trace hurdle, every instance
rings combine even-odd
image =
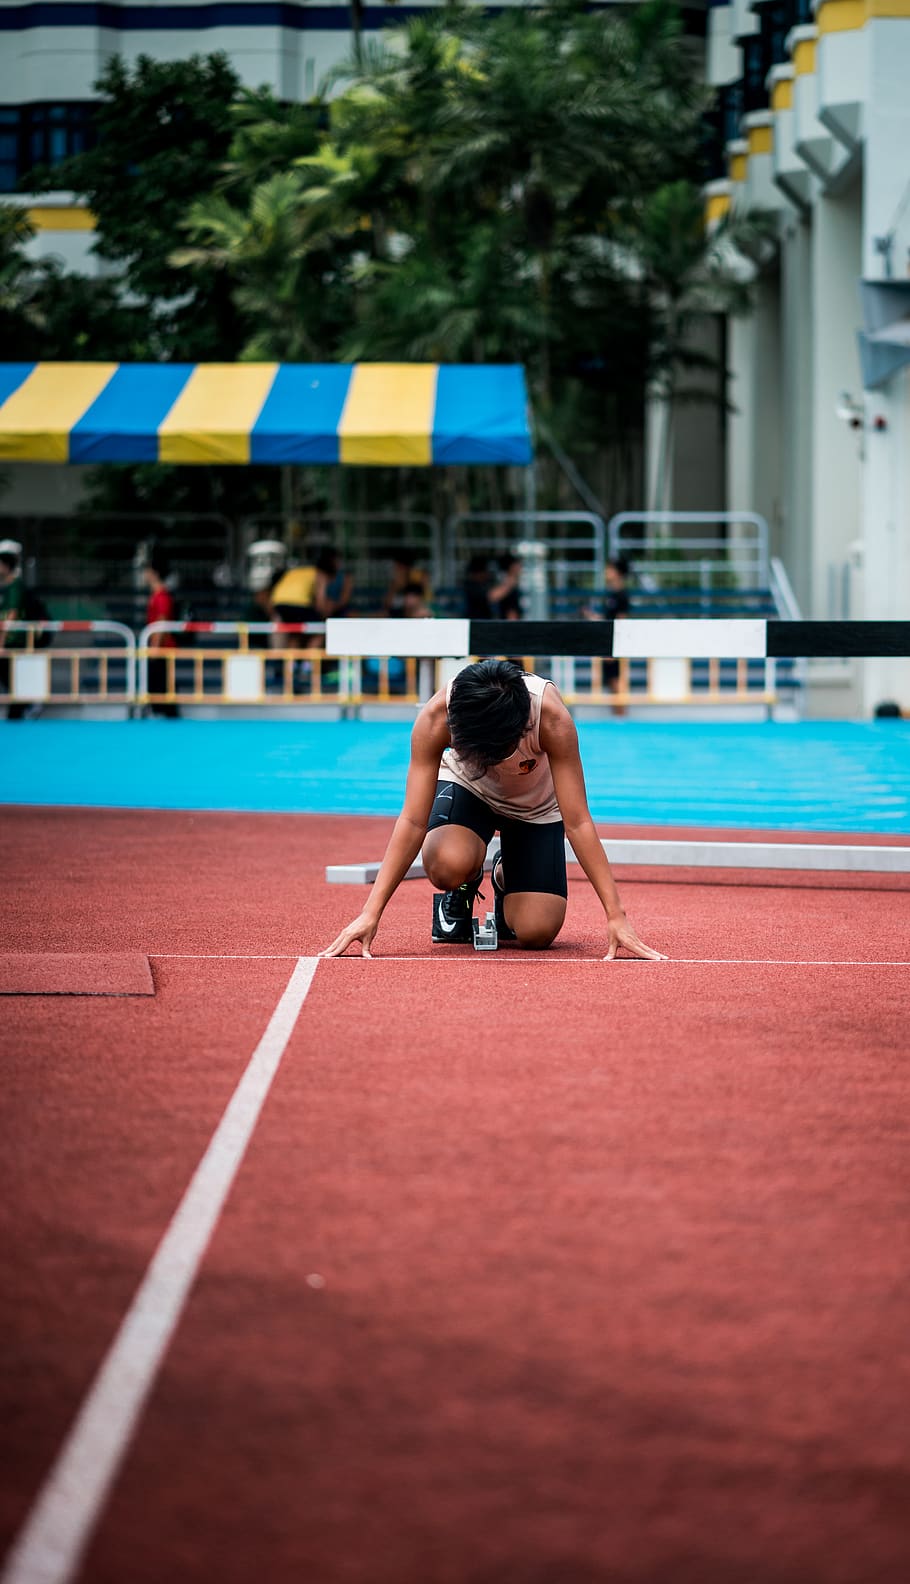
[[[359,653],[404,654],[443,662],[443,675],[453,676],[474,657],[520,653],[527,655],[599,655],[611,658],[658,658],[670,665],[688,658],[777,659],[910,656],[910,621],[811,622],[761,618],[658,620],[625,618],[600,622],[501,621],[456,619],[412,621],[391,619],[331,618],[326,623],[325,653],[341,658]],[[612,864],[622,868],[664,868],[802,871],[811,873],[910,874],[910,846],[791,842],[614,839],[601,842]],[[329,884],[371,884],[379,872],[380,860],[326,867],[325,878]],[[426,878],[420,860],[413,864],[404,879]],[[488,872],[498,849],[498,841],[493,840],[484,867]],[[567,841],[567,862],[578,862]]]
[[[910,846],[812,844],[741,841],[720,841],[604,838],[601,844],[612,865],[624,868],[670,868],[776,870],[825,873],[910,874]],[[378,875],[381,860],[362,863],[326,866],[325,879],[329,884],[372,884]],[[418,860],[408,869],[405,880],[426,878],[423,864]],[[500,847],[495,838],[488,851],[483,870],[488,873]],[[570,865],[579,863],[567,840],[565,857]]]

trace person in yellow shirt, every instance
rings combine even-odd
[[[328,548],[302,566],[293,567],[283,573],[271,590],[269,597],[272,620],[282,623],[323,623],[327,617],[345,609],[350,598],[352,579],[342,571],[337,551]],[[320,650],[325,642],[322,632],[306,633],[281,633],[274,636],[272,645],[281,650]],[[310,660],[300,659],[293,666],[293,686],[295,692],[305,690],[310,684],[312,673]],[[320,680],[325,683],[331,679],[320,671]],[[313,664],[320,668],[323,662],[314,659]]]
[[[293,567],[282,574],[270,592],[270,602],[274,618],[279,621],[289,623],[319,621],[322,617],[317,605],[317,584],[319,575],[314,563],[301,566]]]

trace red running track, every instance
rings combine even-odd
[[[387,960],[320,963],[172,1339],[73,1577],[96,1584],[313,1579],[320,1584],[898,1584],[910,1575],[907,1033],[910,992],[906,882],[804,887],[773,878],[761,886],[624,881],[623,898],[639,930],[675,960],[603,965],[596,907],[585,883],[571,882],[569,920],[558,948],[542,956],[428,946],[429,886],[411,882],[392,903],[377,944]],[[73,811],[5,812],[3,951],[150,954],[155,998],[2,997],[4,1076],[3,1222],[15,1262],[2,1294],[3,1539],[21,1526],[300,955],[313,955],[359,907],[363,891],[324,885],[324,864],[377,856],[388,822]]]

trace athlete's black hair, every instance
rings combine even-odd
[[[452,685],[448,709],[448,721],[453,748],[478,777],[514,753],[528,725],[531,701],[522,668],[508,660],[487,659],[468,666],[457,674]]]

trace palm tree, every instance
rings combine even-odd
[[[314,360],[326,354],[327,284],[332,271],[338,267],[334,254],[337,243],[356,225],[356,220],[325,199],[323,189],[309,186],[302,172],[296,169],[277,174],[255,187],[246,209],[233,204],[222,192],[201,200],[192,207],[184,224],[191,245],[176,250],[171,259],[175,266],[200,271],[225,271],[233,280],[235,301],[251,328],[242,355],[248,359]]]

